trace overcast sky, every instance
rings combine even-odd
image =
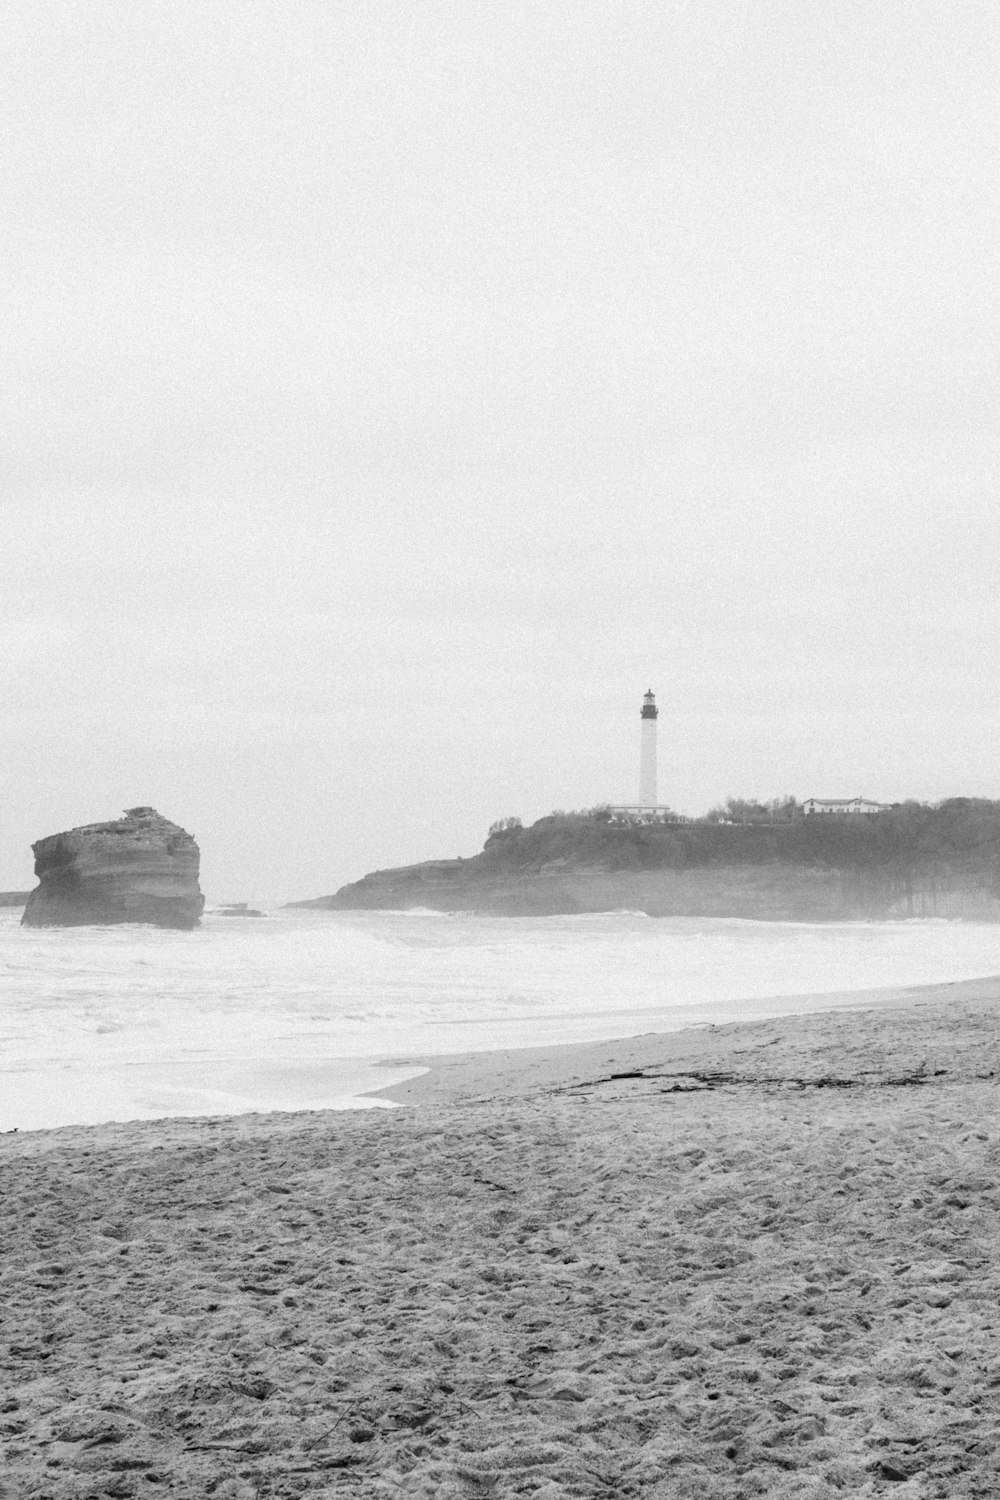
[[[618,0],[9,0],[2,10],[0,379],[3,453],[0,886],[30,885],[32,839],[148,802],[196,834],[210,898],[314,897],[377,866],[477,851],[492,819],[636,796],[641,693],[658,693],[661,799],[696,813],[729,795],[1000,796],[997,732],[1000,326],[1000,9],[984,0]]]

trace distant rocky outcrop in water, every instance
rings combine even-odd
[[[21,923],[32,926],[101,925],[112,923],[147,923],[167,928],[188,929],[197,926],[205,903],[198,883],[200,850],[192,836],[148,806],[129,809],[121,819],[83,826],[41,839],[33,845],[38,886],[29,896]]]
[[[0,891],[0,908],[7,908],[24,906],[29,898],[31,892],[11,891]]]

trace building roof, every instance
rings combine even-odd
[[[869,799],[858,797],[845,799],[822,797],[810,797],[805,799],[805,802],[819,802],[829,806],[843,806],[860,804],[870,806],[881,807],[890,805]]]

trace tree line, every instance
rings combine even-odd
[[[718,863],[799,863],[857,869],[887,867],[906,869],[943,863],[973,868],[1000,888],[1000,801],[956,796],[932,805],[909,800],[877,815],[806,817],[792,796],[767,801],[729,798],[702,818],[681,825],[615,821],[607,805],[575,812],[556,811],[526,827],[515,817],[502,818],[491,826],[481,859],[487,863],[526,870],[554,862],[611,869],[638,868],[679,868]]]

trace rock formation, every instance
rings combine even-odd
[[[198,924],[205,901],[198,884],[199,850],[193,837],[149,807],[135,807],[115,821],[88,825],[46,837],[34,844],[35,873],[40,882],[29,898],[21,923],[34,926],[101,925],[112,923],[147,923],[167,928],[190,929]]]
[[[854,870],[776,864],[717,866],[679,870],[616,871],[568,866],[513,872],[486,871],[471,858],[465,861],[433,861],[420,865],[374,872],[326,897],[288,903],[289,907],[335,910],[396,910],[421,909],[516,917],[625,911],[641,911],[652,917],[729,918],[810,922],[896,920],[929,918],[1000,922],[1000,897],[983,882],[962,871],[928,868],[905,879],[887,871],[878,878]]]
[[[525,828],[514,818],[494,825],[480,854],[373,872],[328,896],[291,905],[334,910],[423,908],[494,915],[533,916],[639,909],[649,915],[813,922],[929,918],[1000,922],[1000,800],[955,798],[933,806],[906,804],[877,816],[803,816],[738,824],[707,819],[648,825],[615,821],[607,809],[550,815]]]

